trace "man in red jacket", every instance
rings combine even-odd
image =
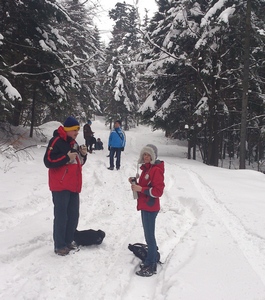
[[[71,250],[75,249],[75,245],[73,244],[74,234],[78,224],[79,216],[79,193],[81,192],[82,182],[82,166],[85,162],[87,157],[87,146],[79,146],[75,140],[78,134],[80,127],[79,122],[71,116],[66,119],[63,126],[54,131],[53,138],[50,140],[44,156],[44,163],[47,168],[49,168],[49,186],[52,193],[52,197],[54,205],[54,223],[53,228],[54,250],[56,254],[64,256],[68,254]]]
[[[138,183],[131,185],[132,190],[138,193],[137,206],[137,210],[141,210],[142,225],[143,225],[145,239],[148,246],[148,251],[147,256],[144,262],[140,267],[140,270],[136,272],[137,275],[145,277],[149,277],[156,273],[157,259],[157,245],[155,235],[155,223],[156,217],[160,209],[160,202],[159,197],[161,197],[165,186],[164,181],[164,162],[157,159],[157,147],[151,144],[147,144],[141,151],[138,163],[143,165],[139,168],[142,170]],[[129,180],[132,184],[132,179],[130,176]]]

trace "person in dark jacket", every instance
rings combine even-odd
[[[94,147],[92,146],[96,144],[96,140],[94,136],[94,133],[91,128],[92,123],[90,119],[89,121],[88,119],[87,124],[84,125],[83,130],[83,134],[85,141],[86,146],[90,153],[92,153],[93,148]]]
[[[49,180],[49,187],[52,193],[52,197],[54,205],[54,221],[53,228],[54,250],[56,254],[64,256],[68,254],[70,250],[72,250],[76,248],[73,242],[74,238],[74,233],[77,227],[79,218],[79,193],[81,192],[82,182],[82,166],[85,162],[87,157],[87,147],[84,145],[79,147],[76,140],[80,126],[78,121],[71,116],[66,119],[63,126],[54,131],[53,138],[50,140],[44,156],[44,163],[47,168],[49,168],[48,174]]]
[[[123,151],[126,144],[126,139],[124,131],[121,128],[121,122],[122,121],[118,120],[114,122],[114,129],[111,131],[108,142],[108,150],[110,151],[109,155],[110,159],[110,165],[109,170],[113,170],[114,168],[114,156],[115,154],[116,162],[116,169],[118,170],[120,169],[121,157],[121,151]]]
[[[103,143],[100,138],[97,138],[95,148],[95,150],[103,150],[104,149],[103,144]]]
[[[137,275],[145,277],[149,277],[156,273],[157,259],[157,245],[155,235],[155,223],[157,215],[160,209],[160,197],[162,196],[165,185],[164,182],[164,162],[157,159],[157,147],[151,144],[147,144],[141,151],[138,163],[142,164],[140,168],[142,171],[140,177],[137,173],[139,179],[137,183],[131,185],[132,190],[138,193],[137,206],[137,210],[141,210],[141,216],[145,239],[148,246],[148,251],[146,259],[143,264],[140,265],[140,270],[136,272]],[[132,183],[133,178],[129,177],[129,182]]]

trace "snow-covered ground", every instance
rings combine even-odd
[[[0,154],[1,199],[0,204],[0,299],[31,299],[130,300],[146,299],[155,300],[255,300],[265,299],[265,174],[250,170],[231,170],[208,166],[200,162],[186,159],[187,148],[178,141],[167,140],[161,131],[152,132],[148,127],[140,126],[127,132],[127,144],[122,156],[122,166],[120,171],[109,171],[107,143],[109,131],[100,117],[91,124],[96,138],[100,137],[104,143],[105,149],[89,155],[87,162],[83,168],[83,187],[81,198],[79,229],[101,229],[107,233],[102,245],[81,248],[79,252],[63,257],[54,254],[52,237],[53,207],[47,183],[47,170],[43,163],[44,147],[32,147],[12,154],[12,149]],[[138,277],[135,273],[140,262],[128,249],[128,243],[144,242],[140,216],[127,178],[136,174],[136,164],[140,150],[146,143],[153,143],[158,147],[160,159],[165,161],[165,191],[160,203],[162,207],[157,219],[156,236],[163,264],[158,266],[158,274],[149,278]],[[50,138],[53,132],[58,126],[59,122],[51,122],[42,126],[43,132]],[[28,139],[16,142],[22,146],[29,143]],[[83,143],[82,131],[77,142]]]

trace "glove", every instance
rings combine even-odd
[[[121,151],[124,151],[124,147],[123,148],[122,146]]]
[[[108,150],[110,151],[110,146],[108,146]]]

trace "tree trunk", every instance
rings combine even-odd
[[[209,142],[208,155],[207,164],[213,166],[218,166],[219,154],[219,137],[217,133],[218,129],[217,114],[216,114],[212,116],[213,120],[211,122],[210,127],[211,125],[210,134],[210,138]]]
[[[36,96],[36,84],[34,84],[33,97],[31,111],[31,117],[30,132],[30,137],[32,138],[33,136],[33,132],[35,120],[35,112]]]
[[[213,70],[211,86],[211,99],[208,100],[209,109],[210,113],[209,122],[209,140],[207,164],[210,165],[214,166],[218,166],[219,154],[219,149],[218,118],[218,101],[216,93],[216,90],[218,90],[218,83],[219,85],[218,79],[213,75],[217,74],[217,61],[218,61],[217,57],[217,53],[213,53],[212,56],[212,64]]]
[[[196,160],[196,142],[194,142],[193,147],[193,160]]]
[[[12,115],[12,120],[11,118],[10,123],[14,126],[19,126],[20,122],[20,118],[22,110],[23,104],[22,106],[22,101],[18,101],[16,100],[14,104],[13,114]]]
[[[191,145],[191,142],[192,141],[188,140],[188,157],[186,158],[191,159],[191,147],[192,149]]]
[[[24,103],[25,98],[26,100],[25,86],[25,82],[23,78],[15,78],[14,87],[15,85],[20,94],[22,99],[20,101],[16,100],[14,103],[14,106],[12,115],[9,121],[12,125],[17,126],[21,125],[20,124],[20,120],[23,109]]]
[[[251,0],[247,0],[246,23],[244,50],[244,58],[243,81],[242,85],[243,89],[242,106],[241,121],[240,144],[240,157],[239,168],[241,169],[245,169],[246,167],[245,158],[246,160],[246,139],[247,125],[248,97],[249,65],[250,41],[251,19]]]

